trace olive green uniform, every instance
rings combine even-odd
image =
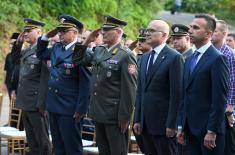
[[[87,65],[91,65],[92,75],[91,102],[90,104],[89,115],[96,123],[97,142],[99,149],[99,153],[103,155],[127,155],[127,132],[124,134],[122,134],[118,125],[118,121],[125,121],[130,120],[132,113],[135,101],[137,84],[137,66],[136,59],[134,55],[129,49],[125,47],[120,44],[118,44],[113,47],[109,50],[106,45],[97,47],[93,52],[82,45],[78,45],[76,49],[74,55],[73,59],[75,63]],[[79,52],[76,52],[77,48]]]

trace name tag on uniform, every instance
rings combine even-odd
[[[118,61],[116,60],[107,60],[107,63],[110,64],[118,64]]]

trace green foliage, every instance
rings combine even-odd
[[[146,1],[138,0],[5,0],[0,3],[0,38],[5,41],[0,43],[0,50],[4,50],[7,46],[6,45],[8,40],[2,38],[8,38],[11,33],[17,31],[22,31],[23,25],[24,25],[23,20],[25,18],[31,18],[43,21],[46,23],[45,30],[47,31],[55,27],[58,23],[58,16],[62,14],[68,14],[76,17],[86,24],[86,28],[93,29],[100,27],[103,21],[103,16],[109,14],[127,21],[128,25],[125,31],[130,38],[135,38],[138,28],[144,25],[161,9],[162,5],[161,0],[144,0]]]
[[[235,1],[233,0],[183,0],[182,10],[186,12],[197,13],[204,13],[213,14],[220,18],[235,20],[234,7],[235,9]],[[165,6],[169,11],[174,5],[174,1],[176,0],[168,0],[165,2]]]

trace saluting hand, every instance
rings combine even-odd
[[[56,28],[50,31],[45,35],[49,38],[50,38],[54,37],[58,32],[58,28]]]
[[[91,32],[91,33],[86,39],[83,43],[83,45],[84,45],[88,46],[89,44],[90,43],[95,41],[98,37],[100,33],[101,29],[97,29]]]
[[[134,40],[136,41],[132,42],[128,48],[131,50],[134,50],[137,46],[138,40]]]
[[[129,124],[129,121],[123,120],[121,121],[119,121],[119,126],[121,130],[121,134],[122,132],[124,134],[128,128]]]
[[[24,32],[20,33],[20,35],[18,37],[16,42],[17,44],[25,42],[24,41],[24,36],[25,32]]]

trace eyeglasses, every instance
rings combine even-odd
[[[148,33],[160,32],[163,33],[163,31],[161,31],[149,28],[150,29],[146,29],[145,32]]]

